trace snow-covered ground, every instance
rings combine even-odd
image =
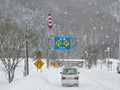
[[[26,77],[23,77],[23,65],[25,64],[21,63],[21,64],[16,71],[16,75],[14,81],[10,84],[8,84],[6,79],[4,75],[0,71],[0,90],[119,90],[120,88],[120,74],[118,74],[116,70],[117,60],[114,60],[114,62],[112,70],[108,71],[108,68],[104,65],[102,65],[102,70],[101,67],[99,64],[97,67],[92,67],[92,69],[88,69],[83,67],[84,68],[79,68],[80,75],[78,76],[80,77],[79,82],[80,82],[79,87],[62,87],[61,84],[61,76],[60,74],[61,68],[55,69],[56,68],[52,68],[46,69],[46,65],[43,66],[42,71],[41,70],[37,71],[36,67],[34,65],[34,61],[31,60],[30,63],[30,75]]]

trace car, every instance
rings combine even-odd
[[[118,62],[117,68],[117,72],[120,73],[120,62]]]
[[[74,85],[75,86],[79,86],[79,74],[81,73],[79,73],[77,68],[73,67],[65,67],[61,70],[63,71],[59,73],[61,73],[61,82],[62,86],[70,86]]]

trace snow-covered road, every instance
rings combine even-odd
[[[119,82],[120,84],[120,75],[115,72],[108,71],[104,71],[100,69],[90,69],[92,70],[84,69],[80,69],[80,82],[79,80],[80,84],[79,87],[61,87],[61,83],[59,82],[61,82],[60,77],[60,73],[59,75],[60,70],[49,71],[49,73],[47,77],[46,78],[46,79],[49,83],[50,87],[49,90],[69,90],[67,89],[72,90],[81,90],[79,89],[86,90],[118,90],[120,87]],[[44,76],[46,76],[45,74]],[[52,75],[49,75],[50,74]]]
[[[27,77],[20,76],[21,70],[22,69],[18,69],[16,75],[17,73],[17,76],[14,81],[10,84],[2,83],[5,82],[3,79],[0,79],[0,90],[119,90],[120,88],[120,74],[116,74],[118,73],[114,70],[112,71],[108,71],[107,68],[100,69],[99,67],[93,67],[92,69],[80,68],[79,69],[80,74],[79,77],[79,83],[80,81],[79,87],[62,87],[61,84],[61,76],[60,74],[61,68],[57,69],[52,68],[48,69],[50,70],[46,69],[46,66],[43,67],[42,72],[41,71],[37,71],[35,66],[34,65],[32,60],[30,67],[30,75]]]

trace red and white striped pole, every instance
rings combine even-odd
[[[52,20],[50,12],[48,15],[48,28],[51,29],[52,29],[53,25],[52,24]],[[48,43],[47,55],[47,68],[49,68],[49,49],[50,47]],[[47,32],[48,42],[49,44],[49,40],[50,40]]]
[[[50,12],[48,15],[48,28],[51,29],[52,29],[53,25],[52,24],[52,20]]]

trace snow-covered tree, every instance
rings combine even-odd
[[[1,69],[1,70],[5,72],[5,74],[7,77],[9,83],[11,83],[13,81],[14,77],[15,71],[21,60],[23,56],[22,54],[23,52],[23,44],[24,38],[22,30],[20,30],[20,29],[15,23],[11,23],[11,21],[10,20],[6,20],[4,24],[3,22],[0,26],[0,61],[2,62]]]

